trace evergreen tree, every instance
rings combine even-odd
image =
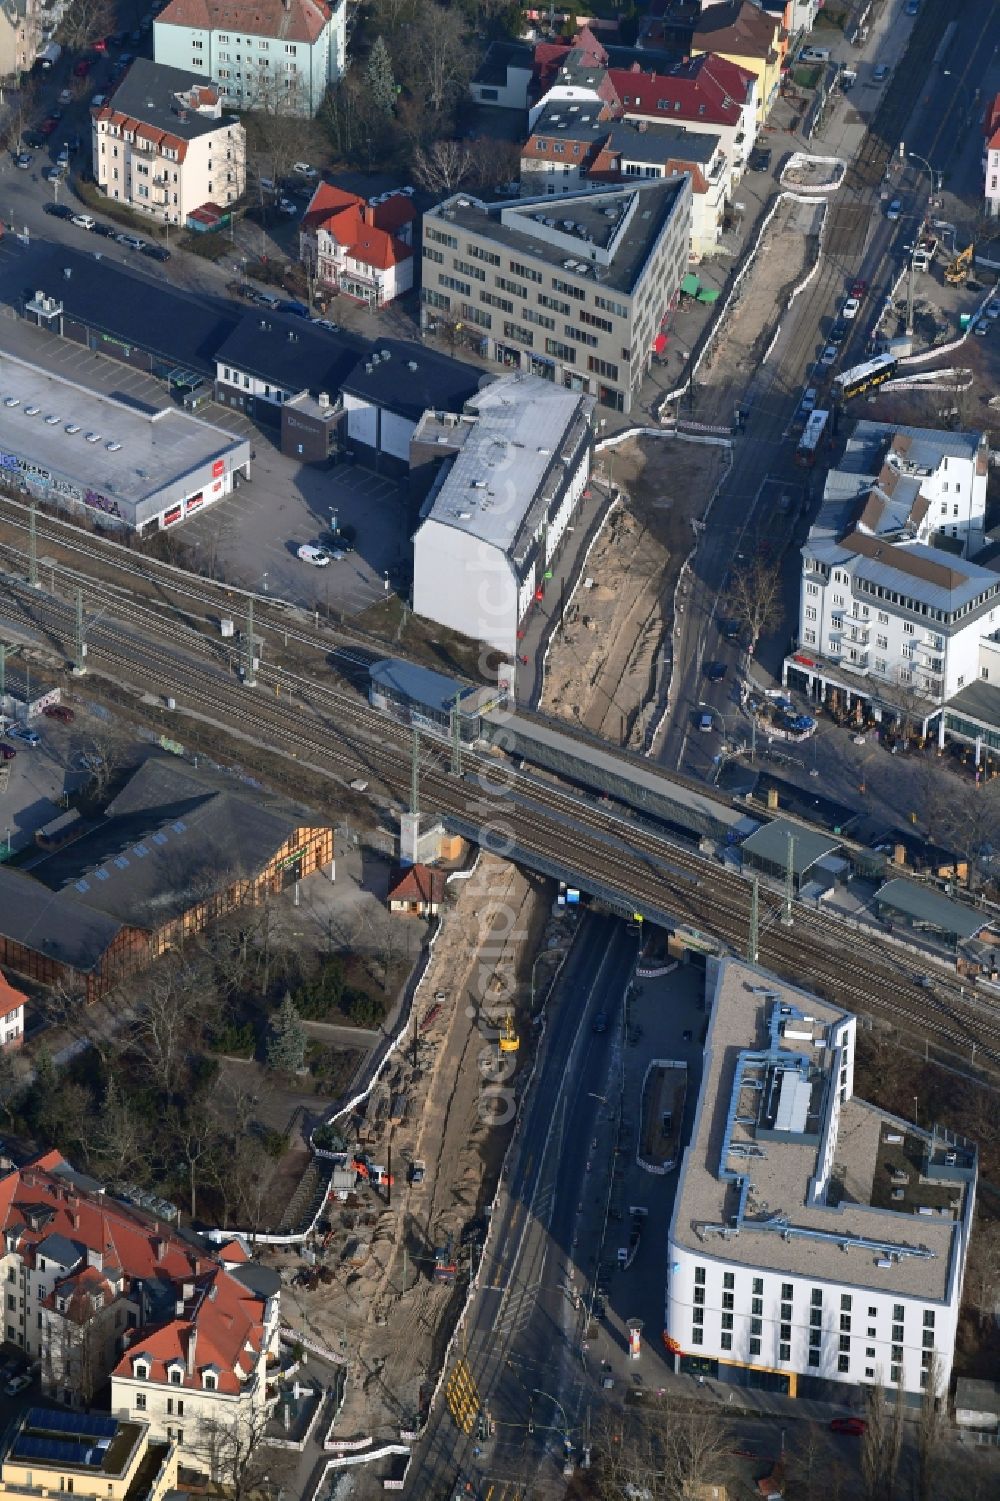
[[[304,1068],[307,1043],[307,1036],[290,994],[286,992],[277,1016],[272,1024],[272,1033],[267,1045],[267,1066],[277,1072],[291,1074],[299,1072]]]
[[[370,53],[365,76],[370,98],[373,106],[380,113],[392,115],[396,106],[397,90],[390,55],[381,33],[376,39]]]

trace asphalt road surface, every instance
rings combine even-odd
[[[562,1462],[563,1405],[560,1393],[561,1357],[570,1354],[576,1315],[573,1305],[573,1283],[582,1281],[573,1250],[582,1197],[588,1184],[588,1158],[614,1067],[615,1020],[635,956],[635,940],[620,921],[588,916],[557,992],[561,998],[550,1013],[536,1081],[527,1099],[517,1144],[494,1206],[491,1237],[457,1357],[450,1368],[452,1397],[436,1404],[411,1467],[409,1494],[423,1498],[448,1496],[459,1477],[480,1482],[484,1476],[524,1482],[542,1465],[551,1479]],[[477,1438],[476,1423],[485,1404],[492,1418],[495,1438],[484,1444]],[[608,1019],[607,1031],[594,1032],[594,1018],[601,1012]]]

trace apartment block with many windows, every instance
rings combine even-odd
[[[910,708],[923,706],[924,718],[979,678],[982,643],[1000,628],[1000,576],[961,555],[982,547],[989,451],[983,433],[949,433],[863,422],[856,426],[840,466],[828,474],[822,503],[802,551],[798,645],[785,661],[784,678],[820,697],[835,686],[861,698],[897,709],[905,698]]]
[[[247,1251],[235,1243],[214,1252],[129,1208],[77,1174],[55,1150],[26,1165],[0,1174],[0,1293],[3,1298],[3,1338],[21,1348],[38,1369],[43,1395],[71,1407],[87,1407],[110,1380],[112,1414],[121,1420],[142,1422],[153,1440],[175,1444],[180,1463],[203,1474],[213,1474],[213,1434],[258,1427],[278,1396],[268,1388],[267,1367],[276,1360],[279,1332],[279,1280],[269,1270],[248,1263]]]
[[[738,960],[711,960],[707,972],[708,1035],[692,1139],[684,1153],[669,1236],[664,1337],[678,1371],[835,1402],[879,1381],[918,1402],[935,1365],[939,1393],[948,1389],[977,1182],[977,1155],[974,1145],[943,1131],[918,1127],[860,1100],[854,1094],[856,1017]]]
[[[156,62],[207,73],[218,83],[229,105],[276,114],[311,117],[318,113],[330,84],[338,81],[346,69],[346,0],[256,0],[252,6],[236,6],[225,0],[173,0],[154,22],[154,54]]]
[[[194,211],[209,204],[224,208],[238,200],[245,188],[246,152],[244,128],[236,116],[224,113],[219,87],[208,78],[138,58],[109,102],[92,110],[93,171],[96,183],[109,198],[165,223],[183,225]]]
[[[523,199],[487,204],[462,193],[451,197],[423,216],[421,318],[424,330],[446,330],[504,368],[537,375],[624,413],[630,411],[650,364],[655,341],[676,297],[687,266],[691,218],[691,179],[687,174],[558,199]]]

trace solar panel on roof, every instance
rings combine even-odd
[[[89,1443],[78,1443],[59,1439],[22,1434],[15,1442],[13,1453],[16,1458],[31,1458],[76,1467],[88,1466],[97,1467],[102,1463],[102,1454]]]
[[[91,1414],[57,1410],[31,1408],[27,1414],[26,1428],[37,1432],[53,1434],[71,1434],[88,1437],[114,1438],[118,1429],[118,1423],[116,1419],[100,1414]]]

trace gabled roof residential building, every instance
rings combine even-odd
[[[627,70],[611,69],[608,75],[623,116],[630,120],[680,125],[691,131],[718,134],[722,150],[738,176],[755,140],[760,103],[759,81],[753,70],[721,57],[704,54],[689,58],[666,71],[652,71],[636,66]]]
[[[11,78],[31,70],[43,42],[42,24],[45,14],[41,0],[0,0],[0,77]]]
[[[122,1422],[147,1423],[152,1440],[176,1443],[180,1463],[203,1474],[211,1473],[211,1447],[205,1430],[209,1424],[247,1423],[268,1409],[267,1366],[278,1350],[280,1281],[257,1266],[227,1268],[194,1238],[185,1238],[108,1196],[101,1185],[87,1188],[60,1155],[53,1151],[0,1178],[0,1276],[7,1291],[4,1338],[21,1347],[38,1370],[44,1394],[70,1406],[85,1406],[110,1377],[112,1414]],[[175,1390],[185,1403],[183,1423],[177,1421]]]
[[[762,122],[777,94],[780,82],[781,65],[787,51],[788,37],[780,18],[773,16],[748,0],[727,0],[727,3],[711,5],[702,10],[692,34],[692,55],[710,54],[728,61],[754,74],[758,81],[757,96],[758,124]]]
[[[370,201],[326,183],[319,184],[304,214],[300,230],[300,256],[322,286],[377,308],[410,291],[413,284],[413,228],[417,215],[409,195],[396,191]]]
[[[166,223],[183,224],[194,211],[211,201],[223,207],[234,202],[245,190],[246,145],[244,128],[236,116],[224,114],[219,87],[206,75],[186,72],[137,57],[111,100],[92,111],[93,178],[107,197]]]
[[[24,1038],[24,1013],[27,997],[17,989],[0,973],[0,1051],[13,1051],[22,1046]]]
[[[346,0],[255,0],[251,6],[243,0],[173,0],[154,21],[154,56],[157,63],[207,73],[218,82],[227,104],[246,109],[263,109],[276,114],[316,116],[329,86],[344,74],[346,63]]]

